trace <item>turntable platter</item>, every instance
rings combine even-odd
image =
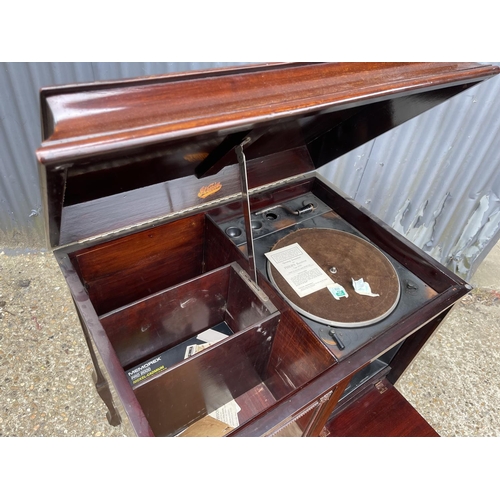
[[[394,266],[380,250],[366,240],[349,233],[333,229],[308,228],[295,231],[280,239],[273,247],[273,251],[295,243],[299,244],[333,281],[343,286],[349,296],[336,300],[327,287],[301,298],[275,268],[268,261],[268,275],[279,292],[296,311],[311,319],[331,326],[348,327],[368,326],[385,318],[396,308],[400,295],[400,282]],[[352,281],[361,278],[370,285],[372,293],[379,295],[375,297],[358,294],[354,289]]]

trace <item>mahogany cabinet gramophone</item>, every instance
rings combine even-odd
[[[400,405],[377,431],[372,413],[370,428],[362,422],[387,392],[398,395],[392,386],[455,303],[471,287],[321,178],[315,169],[500,71],[498,67],[460,63],[363,64],[355,62],[261,65],[122,81],[41,89],[43,141],[38,152],[49,241],[68,284],[95,367],[95,384],[108,409],[108,419],[114,426],[127,417],[138,436],[216,435],[239,436],[274,436],[319,435],[327,424],[330,435],[433,435],[433,431],[400,395]],[[231,422],[220,416],[230,405],[233,409]]]

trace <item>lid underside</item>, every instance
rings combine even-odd
[[[109,197],[111,210],[117,196],[184,177],[193,179],[211,176],[206,185],[216,181],[221,170],[236,163],[235,146],[248,136],[251,140],[245,148],[246,161],[257,163],[260,158],[295,149],[306,150],[303,171],[317,168],[498,72],[500,68],[466,63],[317,63],[258,66],[144,79],[43,89],[41,93],[41,106],[44,142],[37,152],[45,192],[50,247],[71,243],[60,230],[65,208],[88,205]],[[274,170],[271,180],[285,179],[296,171],[283,165]],[[212,200],[238,191],[238,184],[232,181],[232,191],[210,195]],[[249,175],[249,183],[255,187],[261,182],[259,175]],[[113,229],[121,227],[118,211]],[[150,218],[146,211],[140,216],[145,221]]]

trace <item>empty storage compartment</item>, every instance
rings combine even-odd
[[[100,320],[122,366],[128,373],[133,386],[141,383],[147,378],[131,377],[130,372],[137,374],[141,364],[149,363],[152,357],[161,357],[166,369],[184,360],[187,346],[212,344],[259,323],[276,312],[274,305],[253,286],[245,272],[236,264],[231,264],[162,291],[101,316]],[[144,374],[154,375],[149,368]],[[148,368],[156,366],[149,364]]]
[[[335,363],[334,358],[315,336],[308,331],[297,329],[293,314],[287,311],[273,315],[256,325],[234,335],[229,339],[192,357],[156,376],[134,389],[137,398],[155,435],[160,436],[190,435],[197,436],[224,435],[253,418],[307,383]],[[235,423],[218,424],[209,415],[229,404],[239,406]]]
[[[71,261],[83,284],[98,315],[103,315],[133,302],[202,274],[205,249],[205,215],[198,214],[132,234],[92,247],[77,251],[70,255]]]

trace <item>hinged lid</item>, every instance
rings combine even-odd
[[[43,144],[37,152],[46,199],[46,212],[51,247],[55,247],[160,221],[170,213],[237,196],[240,190],[235,147],[249,137],[245,152],[249,167],[249,188],[313,170],[500,71],[494,66],[464,63],[299,63],[261,65],[204,72],[196,72],[143,79],[50,88],[41,90]],[[262,163],[262,157],[269,157],[273,161]]]

